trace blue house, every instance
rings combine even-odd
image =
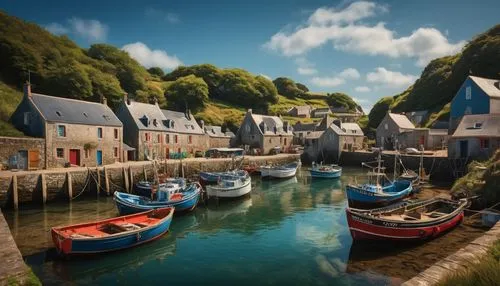
[[[450,121],[448,134],[452,135],[456,129],[464,115],[477,114],[493,114],[500,113],[500,80],[483,78],[474,76],[468,76],[456,94],[451,103],[450,117]]]

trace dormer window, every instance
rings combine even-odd
[[[60,111],[56,111],[56,115],[60,117],[62,116],[61,112]]]
[[[474,125],[474,129],[481,129],[482,128],[482,124],[484,123],[480,122],[475,122]]]
[[[157,119],[153,119],[153,124],[155,127],[159,125],[158,124]]]
[[[83,112],[84,117],[88,117],[88,114],[85,112]]]

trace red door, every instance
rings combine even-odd
[[[70,149],[70,163],[71,165],[75,165],[79,166],[80,164],[80,150],[76,149]]]

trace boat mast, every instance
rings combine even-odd
[[[422,176],[426,175],[424,174],[425,172],[423,168],[423,160],[424,150],[424,146],[422,145],[420,146],[421,152],[420,161],[419,170],[418,181],[419,185],[421,184],[422,180]]]
[[[380,186],[380,178],[381,162],[381,154],[382,150],[381,147],[378,153],[377,162],[376,179],[376,186],[378,190]]]

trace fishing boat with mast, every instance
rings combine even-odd
[[[219,177],[219,182],[215,185],[207,185],[206,189],[208,197],[227,198],[234,198],[241,197],[250,193],[251,189],[251,178],[247,172],[243,171],[245,173],[244,177],[239,175],[235,176],[228,175]]]
[[[314,163],[313,161],[312,166],[309,170],[312,178],[326,178],[333,179],[338,178],[341,176],[342,172],[342,168],[339,166],[334,164],[330,165],[323,165],[322,162],[319,164]]]
[[[411,193],[412,189],[412,185],[410,181],[402,179],[396,179],[390,180],[385,173],[385,167],[382,167],[381,150],[379,150],[375,167],[370,164],[375,162],[363,163],[361,165],[372,169],[368,173],[368,183],[360,184],[350,184],[346,186],[346,192],[349,203],[372,204],[388,204],[402,199]]]

